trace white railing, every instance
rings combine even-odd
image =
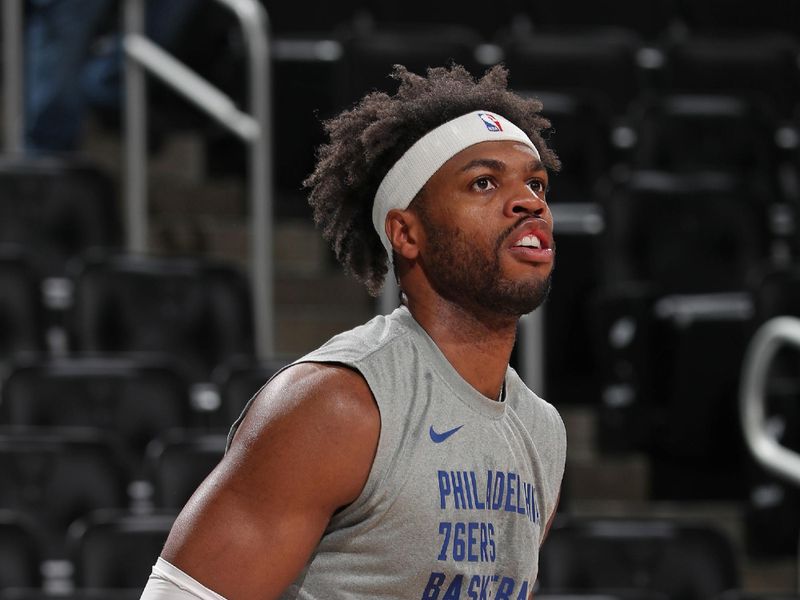
[[[779,444],[769,426],[766,411],[766,390],[768,369],[778,351],[785,345],[792,345],[800,348],[800,319],[785,316],[771,319],[760,327],[749,344],[745,358],[740,391],[740,412],[741,422],[747,444],[754,456],[764,468],[796,485],[800,485],[800,454]]]
[[[745,438],[750,451],[763,467],[774,474],[800,486],[800,454],[779,444],[774,433],[770,431],[766,414],[766,389],[768,370],[776,354],[783,346],[790,345],[800,348],[800,319],[782,315],[765,322],[757,331],[749,345],[745,358],[740,395],[740,416]],[[800,564],[799,562],[797,587],[800,591]],[[800,548],[797,559],[800,560]]]
[[[229,97],[147,38],[144,33],[144,0],[125,0],[124,26],[125,74],[125,203],[128,228],[127,249],[132,252],[144,252],[147,247],[147,138],[146,72],[151,73],[211,116],[241,139],[248,146],[248,196],[250,232],[250,263],[256,336],[256,352],[259,358],[268,358],[274,354],[273,183],[271,145],[270,98],[271,75],[267,34],[268,25],[266,12],[256,0],[215,0],[234,13],[243,32],[248,56],[248,79],[249,85],[248,112],[239,110]]]

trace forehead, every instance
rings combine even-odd
[[[508,167],[527,168],[543,168],[536,152],[528,146],[520,142],[504,140],[506,141],[486,141],[475,144],[457,153],[444,164],[431,179],[435,178],[439,173],[452,173],[468,168],[472,165],[490,164],[492,161]]]

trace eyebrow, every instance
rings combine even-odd
[[[483,158],[479,158],[471,161],[465,165],[460,170],[462,173],[476,168],[486,168],[500,171],[504,171],[507,165],[503,162],[495,159]],[[543,163],[539,160],[534,160],[529,163],[528,168],[531,172],[545,170]]]

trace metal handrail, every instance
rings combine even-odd
[[[273,182],[271,149],[270,96],[271,77],[267,38],[268,21],[266,11],[256,0],[215,0],[235,14],[243,32],[248,54],[249,112],[240,111],[229,97],[147,38],[144,33],[144,0],[125,0],[124,30],[125,70],[125,200],[128,225],[127,248],[132,252],[145,252],[147,245],[147,149],[146,130],[147,116],[145,71],[150,72],[214,118],[248,145],[248,194],[251,232],[250,265],[256,335],[256,355],[264,360],[274,355],[273,232]]]
[[[4,0],[2,4],[3,34],[3,112],[4,146],[5,152],[12,154],[21,154],[24,150],[24,124],[25,120],[23,96],[24,92],[23,77],[23,12],[21,0]]]
[[[740,412],[741,422],[747,444],[757,461],[769,471],[800,486],[800,454],[779,444],[769,429],[766,414],[766,389],[768,369],[778,351],[787,344],[800,347],[800,318],[783,316],[774,318],[764,323],[756,332],[748,347],[745,357],[740,393]]]

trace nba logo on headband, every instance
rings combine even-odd
[[[499,132],[503,131],[502,125],[498,119],[493,115],[489,113],[480,112],[478,115],[482,120],[489,131],[494,132]]]

